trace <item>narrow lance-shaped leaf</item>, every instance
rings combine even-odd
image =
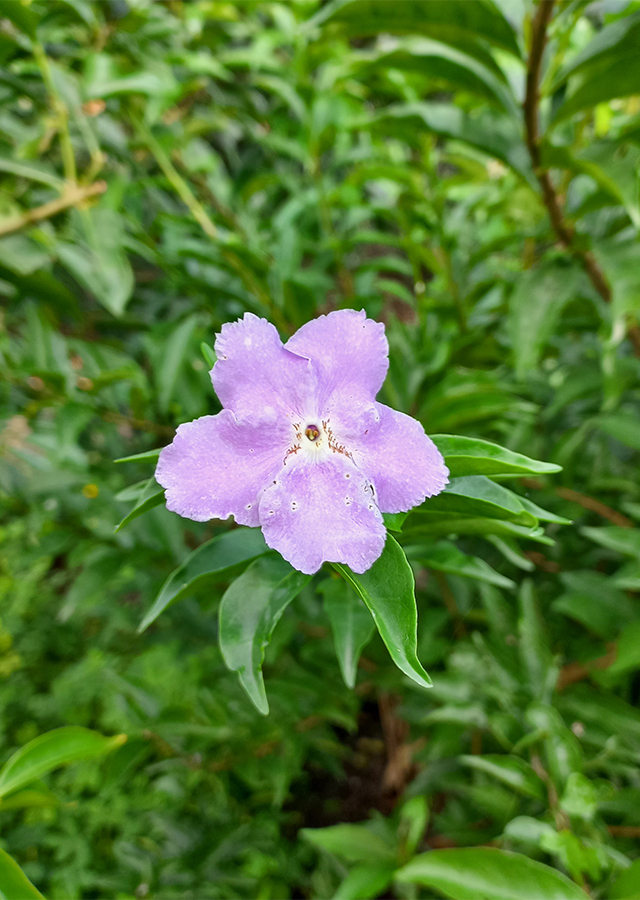
[[[373,900],[383,894],[392,882],[395,869],[395,865],[391,863],[368,863],[354,866],[333,895],[333,900]]]
[[[39,736],[17,751],[7,762],[0,771],[0,798],[40,778],[45,774],[60,766],[84,759],[102,755],[118,747],[126,741],[126,734],[109,738],[89,729],[77,726],[68,726],[51,731]]]
[[[370,640],[375,629],[375,625],[370,612],[364,605],[362,601],[343,579],[334,578],[327,579],[320,585],[319,590],[323,597],[324,608],[330,621],[336,653],[345,684],[351,689],[355,686],[358,662],[362,650]]]
[[[452,477],[471,475],[482,475],[494,478],[519,477],[525,475],[539,475],[555,473],[561,471],[561,466],[551,463],[535,460],[489,441],[456,435],[439,434],[431,436],[444,458]]]
[[[397,872],[395,877],[399,882],[418,884],[435,890],[454,900],[477,900],[484,897],[493,900],[586,900],[586,893],[557,870],[522,855],[491,848],[456,848],[444,850],[435,850],[418,856]]]
[[[527,762],[519,757],[505,754],[484,754],[482,755],[464,755],[458,758],[461,763],[491,776],[522,794],[531,797],[542,800],[546,799],[546,787]]]
[[[351,35],[423,33],[456,46],[461,46],[469,53],[473,47],[477,56],[481,52],[478,37],[520,56],[514,30],[496,7],[477,0],[466,0],[462,3],[452,3],[448,0],[429,0],[428,4],[420,0],[403,0],[402,4],[394,0],[333,0],[321,9],[309,22],[309,27],[329,23],[338,23]]]
[[[434,543],[407,548],[407,554],[409,558],[418,560],[426,567],[434,570],[462,576],[493,584],[499,587],[514,588],[515,584],[512,580],[498,573],[482,559],[464,553],[449,541],[439,541]]]
[[[423,508],[429,512],[436,511],[465,515],[483,516],[510,520],[519,524],[533,526],[537,525],[537,518],[525,508],[517,495],[503,486],[495,483],[485,476],[479,475],[452,478],[441,493],[427,500]]]
[[[395,860],[395,849],[365,825],[345,823],[315,829],[309,828],[302,829],[301,836],[318,848],[334,854],[350,862],[374,863]]]
[[[0,848],[0,900],[44,900],[43,896],[35,887],[12,857]]]
[[[149,510],[161,504],[164,500],[164,489],[159,487],[153,476],[146,484],[133,508],[121,521],[115,528],[116,533],[132,521]]]
[[[432,687],[431,679],[420,663],[417,656],[417,611],[415,598],[413,573],[402,549],[392,536],[388,535],[383,553],[370,569],[359,575],[340,563],[333,565],[354,588],[370,610],[377,628],[393,660],[399,668],[415,682],[424,687]]]
[[[160,454],[162,448],[156,448],[141,453],[119,458],[113,461],[116,463],[137,462],[156,462]]]
[[[267,715],[269,710],[262,672],[263,653],[276,625],[287,606],[309,581],[311,577],[294,569],[278,555],[270,554],[254,561],[245,572],[232,583],[223,596],[219,610],[219,635],[221,651],[227,666],[238,673],[241,684],[260,713]]]
[[[170,605],[191,594],[200,588],[223,578],[234,568],[268,552],[268,548],[259,529],[239,528],[215,537],[191,553],[187,558],[169,577],[139,626],[138,631],[142,632]]]

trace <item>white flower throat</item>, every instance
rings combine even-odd
[[[341,454],[350,458],[351,454],[346,449],[344,445],[337,441],[333,433],[329,420],[316,420],[310,418],[305,421],[292,423],[295,436],[295,441],[288,451],[286,456],[295,455],[309,461],[319,461],[327,459],[336,454]]]

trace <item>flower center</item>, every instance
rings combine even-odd
[[[308,425],[305,431],[305,435],[308,440],[312,442],[316,442],[320,436],[320,432],[319,428],[315,425]]]

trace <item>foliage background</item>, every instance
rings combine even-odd
[[[0,285],[5,309],[1,334],[0,732],[3,758],[44,730],[78,724],[130,739],[106,760],[88,761],[50,776],[30,805],[0,808],[1,842],[48,897],[262,898],[335,896],[378,896],[386,885],[356,883],[384,847],[389,871],[434,848],[494,846],[543,861],[596,897],[640,897],[636,844],[640,831],[638,672],[640,661],[639,335],[640,3],[621,0],[533,4],[516,0],[354,0],[275,2],[108,0],[5,0],[0,6]],[[395,669],[377,635],[366,648],[353,692],[342,681],[318,583],[300,593],[277,626],[264,663],[271,716],[257,714],[219,655],[215,614],[226,583],[204,589],[171,608],[142,635],[136,629],[168,574],[197,546],[229,525],[188,523],[158,506],[113,533],[139,493],[128,486],[149,476],[149,465],[112,460],[168,443],[178,423],[218,409],[199,346],[246,309],[268,318],[287,336],[310,317],[340,307],[362,308],[387,324],[392,366],[380,399],[421,419],[427,430],[479,437],[563,466],[562,474],[513,481],[513,491],[552,512],[544,535],[505,520],[448,525],[463,556],[438,567],[432,542],[450,533],[419,511],[400,536],[416,568],[420,655],[436,685],[425,693]],[[394,879],[390,897],[434,896],[434,889]],[[309,834],[299,830],[354,822],[367,829]]]

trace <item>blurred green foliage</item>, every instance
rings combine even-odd
[[[3,761],[37,736],[61,726],[84,726],[129,740],[104,759],[88,759],[45,778],[21,804],[0,804],[1,843],[45,896],[142,898],[421,897],[640,897],[636,839],[640,834],[640,610],[639,355],[640,4],[636,1],[368,0],[224,2],[220,0],[2,0],[0,8],[0,286],[5,308],[0,339],[0,679],[0,737]],[[392,365],[380,399],[421,419],[429,434],[467,435],[555,464],[523,477],[513,456],[501,506],[473,485],[410,515],[396,534],[415,570],[419,616],[418,655],[435,682],[428,692],[406,679],[333,575],[305,586],[284,612],[266,649],[267,719],[254,710],[218,648],[217,611],[233,574],[223,568],[137,633],[167,577],[202,543],[228,532],[229,524],[182,521],[158,503],[115,533],[148,484],[149,461],[113,462],[167,444],[178,423],[218,409],[207,374],[214,333],[247,310],[271,319],[285,337],[314,315],[339,307],[361,308],[387,324]],[[358,670],[331,636],[339,611],[349,608]],[[459,482],[468,477],[469,449],[447,437]]]

